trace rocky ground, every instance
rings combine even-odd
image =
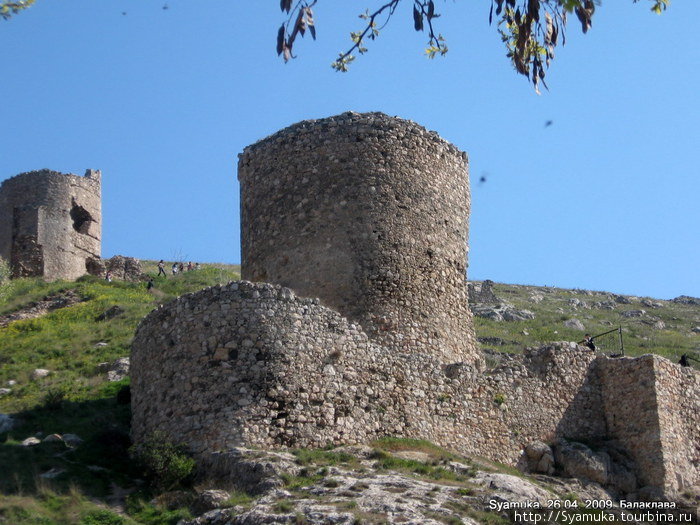
[[[516,516],[515,512],[532,512],[543,517],[541,522],[557,522],[552,513],[564,510],[571,520],[581,521],[603,516],[622,522],[620,509],[615,502],[619,494],[608,491],[592,481],[544,475],[529,476],[483,460],[473,460],[455,456],[425,442],[390,441],[377,447],[349,446],[326,451],[266,452],[242,449],[214,455],[206,467],[209,475],[219,476],[195,496],[184,493],[172,493],[161,496],[161,502],[170,499],[172,505],[182,505],[185,498],[198,517],[181,521],[179,525],[330,524],[379,524],[388,523],[423,524],[502,524],[518,522],[537,522],[534,514],[528,519]],[[688,494],[682,504],[689,507],[698,503]],[[653,494],[638,494],[638,498],[659,498]],[[241,494],[249,496],[241,503]]]
[[[73,289],[49,295],[38,301],[32,302],[8,314],[0,316],[0,328],[8,326],[11,322],[41,317],[54,310],[67,307],[73,305],[82,301],[82,299]]]

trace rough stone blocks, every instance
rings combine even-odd
[[[41,276],[48,280],[64,279],[71,280],[86,274],[90,260],[99,259],[101,248],[101,173],[95,170],[87,170],[84,177],[44,170],[20,174],[5,181],[0,187],[0,256],[9,262],[15,277]]]

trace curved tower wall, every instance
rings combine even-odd
[[[360,325],[372,339],[399,352],[432,352],[447,362],[479,360],[467,295],[466,279],[468,224],[470,197],[466,154],[416,123],[376,113],[364,114],[346,113],[339,116],[295,124],[245,149],[239,160],[239,177],[241,188],[242,278],[281,284],[303,296],[318,297],[327,306]]]
[[[96,170],[87,170],[84,177],[47,170],[41,170],[21,174],[4,181],[0,188],[0,256],[11,263],[14,277],[41,276],[48,280],[63,279],[71,280],[86,274],[86,266],[91,259],[99,258],[101,250],[101,173]]]

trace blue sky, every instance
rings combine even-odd
[[[0,71],[0,181],[23,171],[45,168],[82,174],[87,167],[103,170],[103,256],[122,254],[138,257],[239,263],[240,257],[237,155],[246,146],[298,120],[328,116],[346,111],[379,111],[417,121],[469,153],[472,179],[472,203],[469,278],[512,283],[574,287],[666,298],[683,294],[700,296],[700,172],[698,167],[700,108],[700,50],[696,35],[700,1],[675,2],[663,16],[652,15],[646,2],[606,0],[598,8],[591,31],[584,36],[576,19],[570,21],[566,47],[560,48],[547,79],[550,89],[539,96],[511,68],[495,28],[488,26],[488,0],[438,2],[440,28],[451,50],[444,59],[427,60],[422,53],[427,37],[413,31],[408,3],[346,75],[334,72],[329,64],[349,43],[349,32],[360,28],[359,12],[379,2],[319,2],[315,9],[319,40],[297,42],[298,58],[285,65],[274,53],[276,31],[283,19],[276,0],[212,0],[193,2],[166,0],[37,0],[36,6],[0,25],[0,47],[4,54]]]

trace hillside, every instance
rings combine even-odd
[[[624,353],[633,356],[652,353],[664,356],[677,363],[682,354],[697,355],[700,351],[700,299],[684,296],[671,300],[660,300],[648,297],[625,296],[607,292],[494,283],[493,291],[503,311],[503,303],[514,311],[530,311],[535,318],[510,321],[499,321],[475,314],[475,328],[483,347],[508,352],[517,352],[524,347],[536,346],[555,340],[581,341],[586,333],[596,335],[621,327]],[[576,319],[583,327],[576,328],[571,326]],[[480,304],[475,304],[472,309],[478,312]],[[494,309],[487,305],[486,313]]]
[[[211,264],[199,270],[155,280],[155,289],[149,292],[144,283],[108,282],[88,276],[73,282],[44,283],[34,279],[17,280],[0,287],[0,466],[0,523],[11,525],[64,523],[69,524],[174,523],[191,515],[192,488],[175,503],[153,498],[166,487],[144,482],[143,466],[129,459],[129,408],[126,389],[129,377],[119,378],[119,366],[110,365],[129,354],[130,342],[139,320],[153,308],[181,294],[238,278],[238,266]],[[515,353],[526,347],[558,340],[582,340],[584,333],[597,334],[621,326],[625,353],[632,355],[654,352],[677,361],[681,354],[697,355],[700,343],[700,304],[690,298],[666,301],[596,292],[516,285],[494,284],[490,304],[474,304],[481,315],[474,316],[477,334],[492,366],[499,360],[499,352]],[[382,523],[381,505],[367,503],[366,510],[352,505],[352,498],[328,491],[344,484],[327,476],[349,476],[337,470],[366,469],[378,480],[385,471],[427,479],[420,491],[422,498],[432,498],[438,503],[418,514],[425,523],[432,511],[437,522],[498,522],[501,518],[469,500],[461,509],[455,495],[482,494],[471,480],[477,471],[448,464],[470,465],[471,459],[447,456],[423,443],[377,443],[367,451],[338,453],[332,460],[323,455],[308,459],[303,451],[287,461],[312,464],[303,472],[293,467],[279,475],[281,490],[327,497],[363,523]],[[297,516],[301,505],[272,500],[266,508],[273,514]],[[256,495],[233,492],[230,504],[242,503],[241,512],[251,508]],[[552,488],[555,480],[539,479],[562,498],[573,488]],[[155,262],[146,261],[143,269],[153,277],[157,272]],[[483,471],[504,470],[496,465],[480,466]],[[394,455],[405,448],[416,453],[403,457]],[[392,481],[410,492],[404,478]],[[177,456],[176,451],[161,451],[162,456]],[[567,326],[577,319],[584,329]],[[529,313],[522,315],[501,315],[504,311]],[[15,423],[8,432],[7,414]],[[436,497],[438,492],[449,492],[449,497]]]

